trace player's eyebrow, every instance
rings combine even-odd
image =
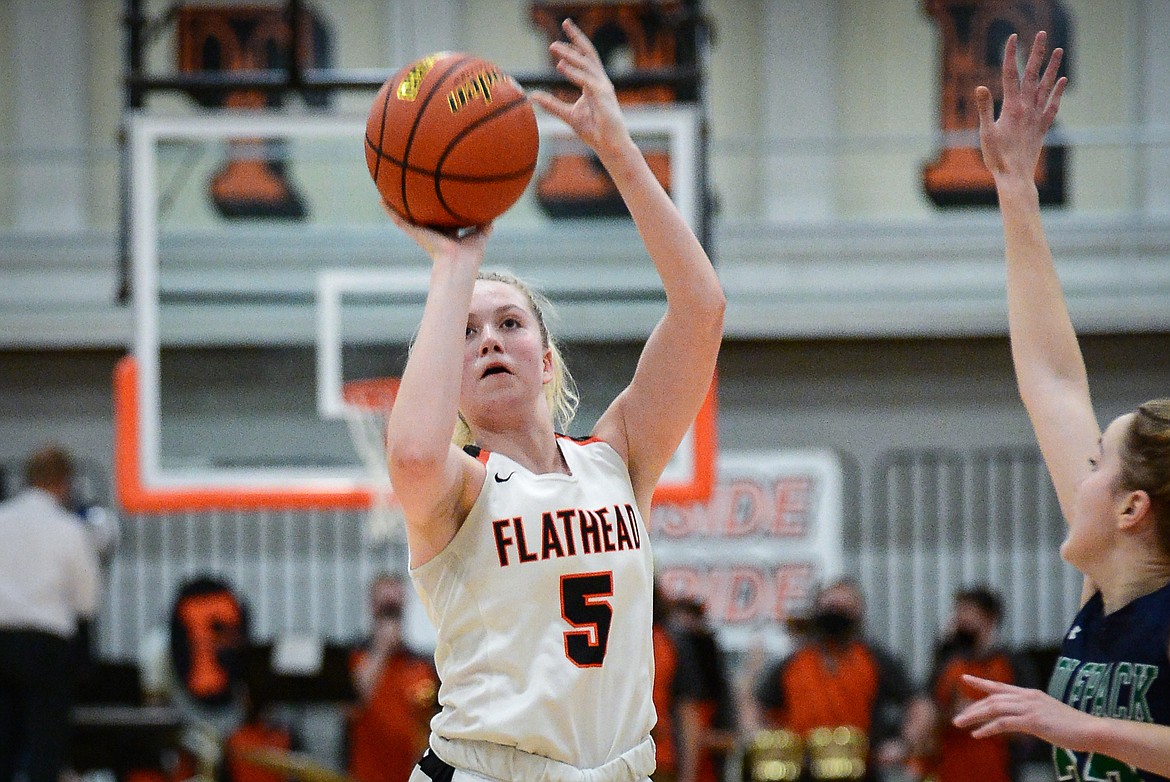
[[[495,313],[497,314],[501,314],[505,312],[514,311],[522,313],[527,313],[526,309],[520,305],[515,303],[508,303],[496,308]]]

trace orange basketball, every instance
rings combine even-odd
[[[365,142],[366,161],[373,180],[386,203],[409,222],[446,230],[488,223],[517,202],[534,173],[539,143],[534,109],[519,84],[491,62],[467,54],[442,52],[421,58],[399,71],[381,87],[369,112]]]

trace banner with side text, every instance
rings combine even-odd
[[[718,480],[710,501],[688,504],[660,504],[653,509],[650,528],[658,579],[665,595],[690,597],[705,603],[708,620],[727,651],[734,653],[752,650],[781,653],[790,645],[784,624],[789,615],[800,615],[818,585],[843,573],[844,469],[839,455],[827,450],[723,451],[718,456]]]

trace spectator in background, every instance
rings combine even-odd
[[[0,782],[10,782],[20,769],[29,782],[56,782],[68,759],[72,694],[71,659],[78,621],[95,615],[99,596],[99,568],[96,553],[77,517],[69,511],[74,464],[68,451],[51,445],[31,455],[25,469],[26,488],[0,506]]]
[[[375,579],[370,590],[372,629],[368,645],[354,655],[352,666],[353,683],[360,701],[349,720],[348,767],[350,775],[358,782],[402,782],[409,777],[418,759],[426,749],[430,718],[438,711],[437,694],[438,678],[431,662],[410,652],[403,644],[403,612],[406,593],[402,578],[385,573]]]
[[[657,720],[651,733],[656,749],[656,768],[651,778],[656,782],[675,782],[678,778],[678,740],[674,722],[675,706],[680,684],[679,667],[681,663],[677,641],[670,629],[670,621],[674,603],[662,593],[659,583],[655,581],[653,589],[652,637],[654,664],[654,676],[652,690],[652,698]]]
[[[671,614],[672,629],[682,661],[678,671],[678,677],[675,718],[679,726],[678,733],[681,739],[679,782],[717,782],[722,779],[727,754],[735,748],[736,738],[735,700],[717,637],[708,624],[703,603],[693,599],[681,598],[673,602]]]
[[[863,632],[864,601],[858,582],[845,577],[826,586],[817,595],[811,615],[797,624],[800,639],[794,652],[765,674],[754,692],[758,712],[748,721],[793,732],[803,739],[807,748],[819,728],[846,728],[861,741],[833,751],[864,762],[865,779],[877,779],[877,767],[901,763],[906,753],[900,733],[904,711],[912,697],[912,689],[901,662],[866,639]],[[811,763],[808,773],[813,779],[826,778],[818,770],[813,749],[809,749],[805,759]]]
[[[288,777],[263,765],[255,760],[257,754],[289,752],[301,749],[300,743],[289,727],[273,719],[265,702],[248,688],[245,693],[244,717],[242,723],[229,734],[224,743],[224,768],[217,778],[222,782],[287,782]]]
[[[654,658],[653,700],[657,721],[651,733],[656,747],[656,769],[652,776],[653,782],[717,782],[721,777],[721,754],[734,746],[735,738],[730,732],[718,732],[716,726],[726,719],[731,700],[715,638],[705,623],[702,605],[692,600],[664,596],[656,580],[654,587],[654,606],[652,630]]]
[[[979,586],[957,592],[947,634],[938,645],[928,691],[915,712],[926,717],[915,719],[916,745],[935,749],[927,753],[922,772],[940,782],[1013,782],[1028,737],[1000,735],[976,740],[966,731],[955,727],[951,721],[960,710],[986,694],[963,682],[963,674],[1020,686],[1035,686],[1035,677],[1024,659],[1009,652],[1000,642],[999,630],[1003,613],[1002,598],[987,587]]]

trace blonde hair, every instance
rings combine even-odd
[[[1121,473],[1118,481],[1122,489],[1144,491],[1150,496],[1159,542],[1164,553],[1170,556],[1170,397],[1148,401],[1138,407],[1124,441]]]
[[[509,285],[524,295],[538,324],[543,347],[551,352],[553,379],[544,386],[544,395],[550,411],[555,431],[566,432],[575,416],[579,401],[577,388],[557,345],[550,335],[546,325],[545,314],[553,311],[548,299],[533,289],[513,274],[497,271],[480,271],[476,280],[496,281]],[[474,444],[474,439],[466,421],[460,412],[452,441],[459,447]]]

